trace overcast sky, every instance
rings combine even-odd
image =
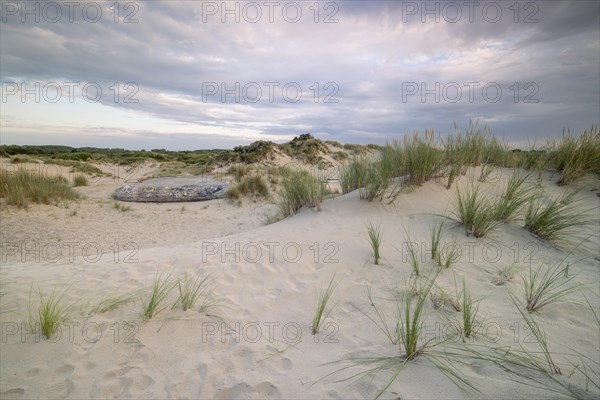
[[[473,119],[510,143],[521,146],[560,135],[564,126],[577,133],[600,121],[600,10],[598,1],[419,1],[288,1],[226,2],[179,1],[11,2],[2,0],[0,35],[2,96],[0,125],[1,144],[57,144],[138,149],[165,148],[172,149],[227,148],[261,139],[282,142],[307,131],[320,138],[348,143],[380,143],[431,127],[442,136],[453,131],[455,121],[463,131]]]

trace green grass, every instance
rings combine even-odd
[[[338,166],[338,171],[342,193],[348,193],[359,188],[360,194],[360,198],[371,201],[382,196],[385,191],[388,187],[391,176],[384,166],[387,165],[380,160],[379,161],[365,156],[355,157],[348,161]]]
[[[411,236],[408,230],[405,229],[404,238],[405,239],[404,246],[408,254],[408,259],[413,271],[414,276],[419,277],[420,275],[420,268],[419,253],[418,244],[412,240]]]
[[[15,164],[24,163],[37,163],[40,161],[30,156],[24,155],[14,155],[10,157],[11,161],[11,163]]]
[[[477,331],[477,322],[476,320],[480,301],[472,298],[471,296],[469,287],[464,278],[463,279],[462,302],[461,306],[462,310],[462,329],[463,339],[472,337]]]
[[[435,279],[429,279],[423,288],[416,297],[412,296],[407,289],[404,291],[398,306],[399,310],[400,321],[398,328],[399,344],[400,342],[404,349],[403,357],[407,360],[413,359],[425,350],[430,341],[420,344],[420,340],[422,333],[424,309],[427,298],[434,283]]]
[[[399,355],[384,356],[351,357],[325,364],[326,365],[343,365],[342,367],[328,374],[315,382],[317,383],[329,377],[358,368],[362,369],[359,373],[354,372],[349,376],[340,378],[336,382],[344,382],[352,380],[371,382],[374,377],[381,373],[388,373],[392,375],[384,385],[374,396],[375,399],[381,397],[390,387],[407,365],[422,356],[460,388],[465,391],[477,389],[456,369],[455,364],[462,362],[458,356],[452,361],[447,355],[445,349],[437,352],[434,348],[443,342],[436,342],[432,339],[423,341],[424,315],[425,304],[435,280],[435,276],[428,278],[416,298],[407,287],[396,304],[397,310],[393,326],[388,324],[386,316],[375,306],[376,319],[371,317],[364,313],[388,338],[398,349]],[[369,296],[370,301],[374,305],[371,297]]]
[[[525,174],[516,172],[511,175],[504,191],[496,204],[496,219],[503,222],[511,222],[519,218],[523,206],[532,200],[533,196],[534,187],[530,186],[527,186],[527,181],[531,174]]]
[[[442,221],[439,221],[431,227],[431,235],[430,239],[431,245],[431,257],[433,260],[437,260],[439,256],[440,246],[441,237],[444,230],[444,225]]]
[[[578,137],[572,135],[568,130],[563,132],[561,139],[550,142],[550,153],[549,158],[553,162],[556,169],[562,173],[557,183],[559,185],[567,185],[574,182],[588,173],[593,173],[600,174],[600,159],[597,154],[600,154],[600,131],[595,124],[590,130],[586,130]]]
[[[382,239],[382,231],[380,225],[375,226],[370,221],[367,226],[368,240],[371,248],[374,261],[375,264],[378,265],[381,254],[380,253],[380,247]]]
[[[284,178],[282,182],[282,189],[280,193],[280,197],[279,206],[282,213],[286,217],[294,214],[299,211],[302,207],[311,207],[320,210],[320,205],[324,198],[326,191],[326,185],[319,179],[304,171],[292,171],[289,175]]]
[[[464,150],[464,140],[458,132],[457,134],[448,136],[444,144],[445,156],[447,167],[446,173],[447,175],[447,189],[449,190],[456,179],[456,178],[460,176],[461,171],[466,163],[466,156]]]
[[[70,307],[65,305],[64,304],[64,296],[67,289],[54,289],[51,294],[47,297],[44,296],[40,288],[35,291],[39,299],[40,304],[34,317],[31,308],[31,296],[34,288],[31,289],[29,303],[30,323],[36,330],[39,328],[42,334],[47,338],[51,338],[60,324],[66,320]]]
[[[461,252],[459,247],[453,244],[450,244],[443,246],[442,251],[438,251],[436,255],[436,261],[439,267],[442,267],[446,269],[450,268],[452,265],[458,261],[461,255]]]
[[[514,278],[519,270],[518,264],[512,263],[513,264],[508,264],[500,268],[497,268],[496,273],[491,282],[498,286],[501,286],[514,279]]]
[[[382,163],[378,161],[368,160],[364,171],[364,175],[360,184],[359,193],[361,199],[365,199],[371,201],[382,196],[387,188],[388,188],[390,176],[385,170]]]
[[[163,306],[166,299],[175,287],[176,283],[170,276],[163,278],[163,276],[157,272],[151,289],[149,295],[147,295],[144,306],[142,316],[147,320],[152,318],[167,306]]]
[[[242,175],[237,184],[229,187],[226,192],[228,198],[233,199],[238,199],[242,196],[267,197],[269,196],[269,189],[267,184],[262,175],[254,175],[250,176]]]
[[[555,199],[545,202],[541,193],[536,196],[530,203],[525,216],[525,228],[539,237],[543,239],[560,243],[570,242],[576,229],[589,225],[590,218],[586,212],[577,207],[579,201],[577,198],[577,192],[566,190]]]
[[[335,277],[335,274],[331,279],[328,285],[325,289],[322,288],[319,293],[311,326],[311,330],[313,335],[317,334],[323,322],[327,317],[331,309],[327,312],[325,312],[328,303],[337,285],[338,284],[334,281]]]
[[[88,184],[87,178],[86,177],[82,175],[79,175],[74,178],[74,186],[78,187],[79,186],[87,186]]]
[[[537,323],[529,313],[525,313],[519,306],[518,301],[515,296],[511,294],[511,298],[513,301],[519,312],[524,319],[531,332],[535,338],[540,347],[543,354],[548,364],[549,369],[551,373],[556,374],[561,374],[561,371],[552,358],[551,354],[548,349],[548,345],[546,336],[544,331]],[[532,311],[528,309],[530,312]]]
[[[365,157],[355,157],[348,161],[343,163],[338,166],[338,171],[340,184],[343,194],[345,194],[360,188],[366,174],[367,160]]]
[[[208,276],[204,276],[199,274],[194,278],[188,275],[187,271],[185,271],[183,278],[177,278],[177,287],[179,291],[179,296],[172,308],[180,307],[185,311],[194,307],[199,298],[204,298],[202,310],[200,311],[205,311],[209,303],[208,298],[214,289],[212,277]]]
[[[535,269],[531,265],[529,271],[529,275],[523,278],[523,282],[524,294],[526,302],[526,308],[530,313],[538,310],[544,306],[555,302],[569,294],[578,288],[578,286],[566,286],[574,277],[568,277],[568,273],[569,263],[564,268],[561,263],[554,268],[541,266]]]
[[[47,204],[57,204],[62,201],[79,200],[81,197],[65,179],[61,177],[52,178],[43,176],[38,174],[31,174],[19,169],[19,171],[9,173],[4,171],[0,171],[0,196],[6,199],[7,204],[11,205],[15,205],[21,208],[27,208],[30,203]]]
[[[496,217],[496,206],[489,197],[481,193],[479,186],[470,185],[464,193],[457,189],[456,201],[454,205],[454,210],[450,218],[464,226],[467,237],[471,234],[476,237],[482,237],[499,225],[500,223]]]
[[[89,315],[98,314],[102,314],[107,312],[112,311],[119,307],[123,306],[132,302],[139,298],[141,295],[141,291],[136,291],[134,292],[110,297],[102,299],[92,310]]]
[[[357,308],[356,309],[364,315],[374,323],[377,328],[381,330],[384,334],[390,341],[392,345],[397,345],[399,339],[398,332],[400,320],[399,312],[396,312],[394,322],[392,326],[388,323],[388,320],[385,314],[375,303],[372,296],[371,289],[368,285],[367,287],[367,296],[369,300],[370,304],[373,308],[377,317],[377,319],[372,318],[370,315]]]
[[[120,212],[127,212],[132,211],[132,207],[128,205],[125,205],[119,202],[114,202],[114,208]]]
[[[408,177],[409,183],[420,186],[429,180],[440,172],[443,166],[443,152],[435,146],[434,139],[435,139],[433,130],[426,130],[422,139],[416,132],[413,136],[411,141],[408,137],[404,137],[403,155],[404,161],[405,173]]]

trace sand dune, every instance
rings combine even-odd
[[[422,275],[438,270],[426,253],[432,222],[450,208],[455,190],[446,191],[443,182],[432,181],[413,191],[401,194],[394,203],[360,201],[357,191],[324,202],[321,213],[310,209],[266,227],[261,214],[273,205],[246,203],[240,209],[223,201],[186,204],[184,213],[170,205],[134,205],[132,214],[115,212],[109,219],[101,208],[83,204],[74,218],[65,216],[70,210],[38,205],[31,212],[3,210],[2,243],[26,240],[98,242],[110,247],[109,230],[117,242],[138,241],[140,249],[126,261],[123,249],[117,259],[113,251],[106,251],[97,261],[76,252],[72,260],[61,256],[55,263],[43,257],[36,263],[29,254],[24,262],[4,249],[1,274],[2,298],[1,398],[284,398],[373,398],[386,384],[394,371],[383,371],[370,379],[339,381],[362,368],[327,376],[344,365],[328,363],[354,357],[398,355],[398,349],[364,314],[375,315],[365,292],[368,284],[377,303],[391,317],[395,311],[395,300],[412,277],[405,246],[405,228],[422,249]],[[472,295],[482,298],[479,314],[484,330],[463,346],[522,346],[535,352],[538,348],[508,293],[509,289],[522,298],[522,274],[542,263],[557,265],[568,255],[568,251],[533,236],[517,224],[504,225],[482,239],[466,237],[461,227],[450,222],[442,243],[453,243],[462,250],[458,262],[438,275],[436,284],[450,294],[461,288],[463,277],[469,282]],[[597,398],[599,391],[578,373],[568,376],[573,369],[564,353],[581,353],[596,361],[600,357],[599,330],[584,296],[598,309],[600,275],[598,224],[581,231],[582,244],[568,257],[579,261],[571,266],[572,284],[584,285],[567,298],[542,308],[535,316],[547,335],[549,347],[564,373],[555,379],[567,383],[583,398]],[[158,271],[178,277],[184,271],[213,275],[221,307],[201,312],[170,309],[177,296],[173,291],[166,308],[149,321],[141,319],[142,300],[105,313],[88,316],[90,308],[104,297],[127,293],[150,287]],[[401,372],[381,398],[464,398],[466,394],[424,357],[418,357]],[[471,360],[463,365],[454,360],[453,365],[480,390],[476,398],[546,398],[567,397],[518,382],[515,376],[488,362]],[[51,341],[27,330],[29,294],[32,284],[49,294],[55,286],[65,288],[65,300],[74,304],[69,318]],[[425,340],[442,341],[450,321],[461,317],[448,306],[436,310],[430,300],[425,308]],[[317,293],[333,276],[339,283],[332,296],[332,308],[319,334],[313,337],[310,327]],[[381,223],[383,237],[381,265],[373,265],[365,228],[367,222]],[[496,269],[514,262],[520,266],[520,275],[504,285],[495,284]],[[583,209],[591,209],[590,218],[598,218],[598,196],[589,190],[581,191]],[[481,185],[492,193],[498,192],[512,171],[503,169],[496,179]],[[463,341],[456,339],[439,345],[437,349],[460,347]],[[43,231],[49,212],[61,223]],[[545,178],[544,188],[555,194],[563,190]],[[460,178],[458,185],[467,185],[467,177]],[[110,190],[95,186],[83,190]],[[5,233],[5,223],[13,227]]]

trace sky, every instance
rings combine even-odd
[[[53,144],[140,149],[186,150],[233,147],[258,140],[287,141],[302,133],[345,143],[383,143],[417,131],[432,129],[441,136],[466,128],[472,120],[516,148],[545,143],[546,139],[560,136],[565,127],[578,134],[600,121],[600,1],[236,1],[2,1],[0,29],[0,144]]]

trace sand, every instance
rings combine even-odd
[[[392,317],[396,299],[410,280],[411,270],[405,249],[405,228],[422,248],[429,243],[430,228],[437,214],[449,211],[455,190],[446,191],[445,180],[428,182],[418,189],[401,194],[393,203],[362,201],[356,191],[324,202],[320,213],[308,208],[290,218],[265,226],[265,215],[273,210],[273,204],[244,200],[240,208],[223,200],[181,204],[133,204],[131,212],[119,212],[108,197],[117,185],[108,180],[79,190],[89,198],[68,208],[52,206],[33,206],[27,211],[6,207],[2,209],[3,260],[1,272],[2,324],[0,398],[202,398],[271,399],[372,398],[385,386],[392,373],[384,371],[370,379],[339,381],[361,369],[327,376],[344,365],[330,363],[350,357],[398,356],[398,350],[364,313],[375,317],[365,291],[369,284],[375,302]],[[522,298],[522,274],[543,262],[555,266],[568,255],[568,251],[533,236],[517,224],[503,225],[483,239],[466,237],[461,227],[450,222],[442,242],[455,244],[463,250],[460,259],[437,277],[437,285],[452,294],[465,277],[474,296],[481,298],[479,317],[485,329],[465,346],[522,346],[533,351],[538,349],[508,293],[509,289]],[[600,275],[597,194],[584,188],[581,207],[590,211],[594,224],[581,230],[582,244],[568,257],[580,261],[570,267],[573,283],[585,285],[565,299],[542,308],[534,317],[546,332],[550,349],[565,372],[556,379],[568,383],[584,398],[598,398],[598,389],[577,373],[567,377],[577,359],[562,354],[579,352],[598,362],[600,333],[585,298],[589,299],[598,313]],[[204,311],[171,309],[176,293],[169,297],[168,307],[147,322],[141,318],[142,300],[105,313],[89,316],[90,308],[104,297],[133,292],[150,286],[158,271],[178,277],[185,271],[213,275],[221,307]],[[408,364],[381,398],[463,398],[467,395],[423,356]],[[487,362],[452,363],[479,391],[476,398],[556,398],[565,396],[519,383],[514,376]],[[65,301],[74,304],[68,318],[51,341],[27,330],[29,295],[32,284],[47,295],[55,288],[65,289]],[[53,254],[41,252],[36,262],[32,254],[7,255],[6,243],[38,242],[38,250],[49,244],[77,242],[74,254],[51,259]],[[313,336],[310,329],[317,293],[334,275],[338,284],[328,308],[332,308],[319,335]],[[461,316],[447,306],[436,310],[428,300],[425,311],[426,339],[441,342],[447,322]],[[381,265],[373,265],[365,228],[369,221],[382,224],[383,237]],[[501,287],[494,283],[497,268],[517,261],[521,274]],[[500,191],[511,171],[505,170],[482,186],[491,193]],[[98,243],[104,254],[96,256],[78,251],[91,242]],[[422,273],[438,269],[423,250]],[[562,191],[546,176],[542,186],[554,196]],[[451,340],[436,349],[461,345],[461,340]],[[123,246],[135,242],[135,253]],[[465,185],[469,177],[461,177],[457,185]],[[114,242],[121,251],[113,251]]]

